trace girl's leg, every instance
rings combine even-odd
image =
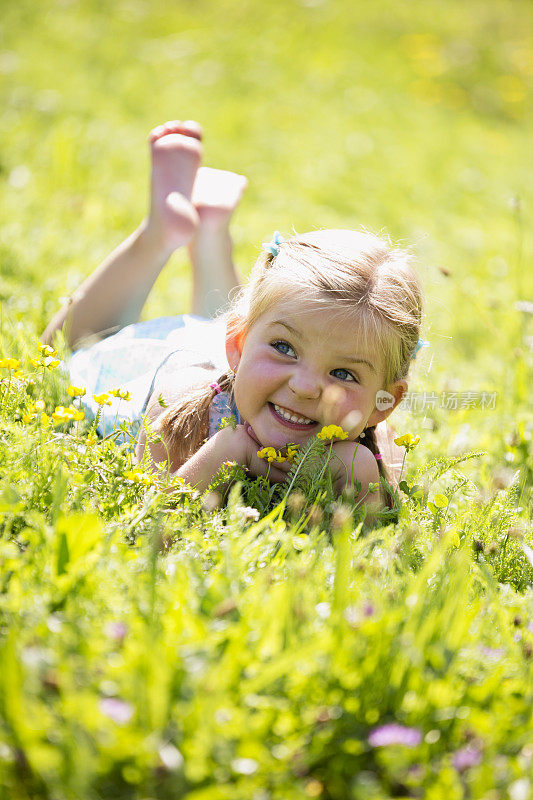
[[[115,250],[79,288],[49,324],[42,337],[44,342],[50,342],[56,332],[63,327],[68,344],[73,347],[94,334],[108,333],[137,320],[147,297],[162,268],[174,250],[190,242],[199,225],[199,216],[191,202],[193,187],[201,157],[201,128],[194,122],[172,122],[153,130],[150,136],[152,159],[151,201],[150,215],[133,234]]]
[[[243,176],[227,171],[201,167],[198,171],[193,189],[192,200],[199,217],[200,223],[194,237],[189,245],[189,252],[193,269],[193,313],[206,317],[213,317],[227,306],[229,294],[241,283],[232,261],[232,242],[229,231],[230,219],[247,185],[247,179]]]

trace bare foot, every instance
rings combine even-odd
[[[163,248],[172,251],[188,243],[194,235],[199,225],[199,215],[191,201],[194,184],[202,154],[201,138],[202,134],[200,126],[194,122],[172,121],[153,129],[149,137],[152,159],[151,204],[147,227],[157,238]]]
[[[248,183],[246,177],[229,171],[214,169],[202,166],[197,172],[192,193],[192,202],[198,214],[200,221],[200,234],[202,229],[217,230],[228,227],[232,215],[239,202]]]
[[[229,222],[247,184],[247,179],[243,176],[227,171],[208,168],[199,168],[191,197],[200,221],[196,234],[189,244],[189,252],[193,269],[193,313],[206,317],[215,316],[226,307],[229,295],[234,288],[241,284],[232,259],[232,242],[229,230]]]

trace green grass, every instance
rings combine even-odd
[[[0,390],[0,797],[32,799],[169,798],[268,800],[407,797],[519,800],[532,793],[533,572],[522,545],[531,545],[531,316],[514,306],[531,297],[532,8],[525,2],[305,2],[124,2],[3,0],[0,39],[2,114],[0,121],[0,356],[22,359],[20,378],[3,369]],[[146,209],[148,169],[146,134],[154,124],[177,117],[199,119],[205,127],[206,164],[246,173],[251,183],[234,223],[237,262],[245,274],[270,232],[363,225],[414,245],[427,296],[424,336],[432,343],[416,361],[409,388],[422,392],[498,392],[495,408],[399,410],[393,418],[398,432],[412,431],[422,437],[406,464],[407,493],[397,522],[365,529],[324,496],[311,481],[302,509],[294,499],[284,511],[263,484],[246,481],[222,510],[190,491],[169,506],[159,489],[130,479],[132,453],[110,441],[88,444],[88,424],[42,428],[22,417],[41,398],[48,414],[69,400],[64,376],[32,365],[38,335],[60,301],[141,219]],[[161,276],[144,316],[188,311],[190,280],[185,260],[177,255]],[[420,732],[420,744],[373,746],[372,731],[392,721]],[[434,506],[435,493],[447,496],[446,508]]]

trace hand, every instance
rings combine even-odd
[[[232,445],[235,449],[235,455],[232,459],[244,465],[252,476],[268,476],[269,481],[275,483],[284,481],[290,468],[290,464],[287,462],[280,463],[274,462],[269,463],[267,460],[257,457],[257,453],[261,448],[257,441],[250,436],[245,425],[237,425],[233,432]]]

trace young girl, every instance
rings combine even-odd
[[[284,481],[288,463],[268,463],[257,455],[262,447],[284,448],[289,444],[301,445],[327,425],[340,426],[349,436],[333,440],[331,467],[335,490],[340,493],[355,475],[362,496],[374,507],[380,499],[367,488],[387,472],[378,444],[385,447],[388,435],[376,433],[376,426],[387,418],[407,390],[406,376],[417,347],[421,317],[421,290],[406,253],[367,233],[340,230],[320,230],[283,240],[277,233],[262,251],[246,285],[242,288],[232,263],[229,221],[247,183],[241,175],[201,167],[201,130],[195,122],[171,122],[151,132],[152,173],[150,214],[140,227],[87,279],[49,325],[42,339],[47,342],[62,327],[72,348],[99,334],[109,337],[74,354],[70,367],[72,380],[97,393],[118,384],[132,389],[138,416],[144,415],[151,430],[161,434],[159,442],[152,442],[142,427],[137,447],[138,459],[148,445],[153,462],[167,461],[171,471],[203,491],[226,460],[243,464],[252,475],[268,475],[271,481]],[[174,249],[188,244],[193,268],[193,315],[134,324],[157,276]],[[239,424],[219,429],[220,418],[233,414]],[[240,287],[224,317],[219,314],[235,287]]]

